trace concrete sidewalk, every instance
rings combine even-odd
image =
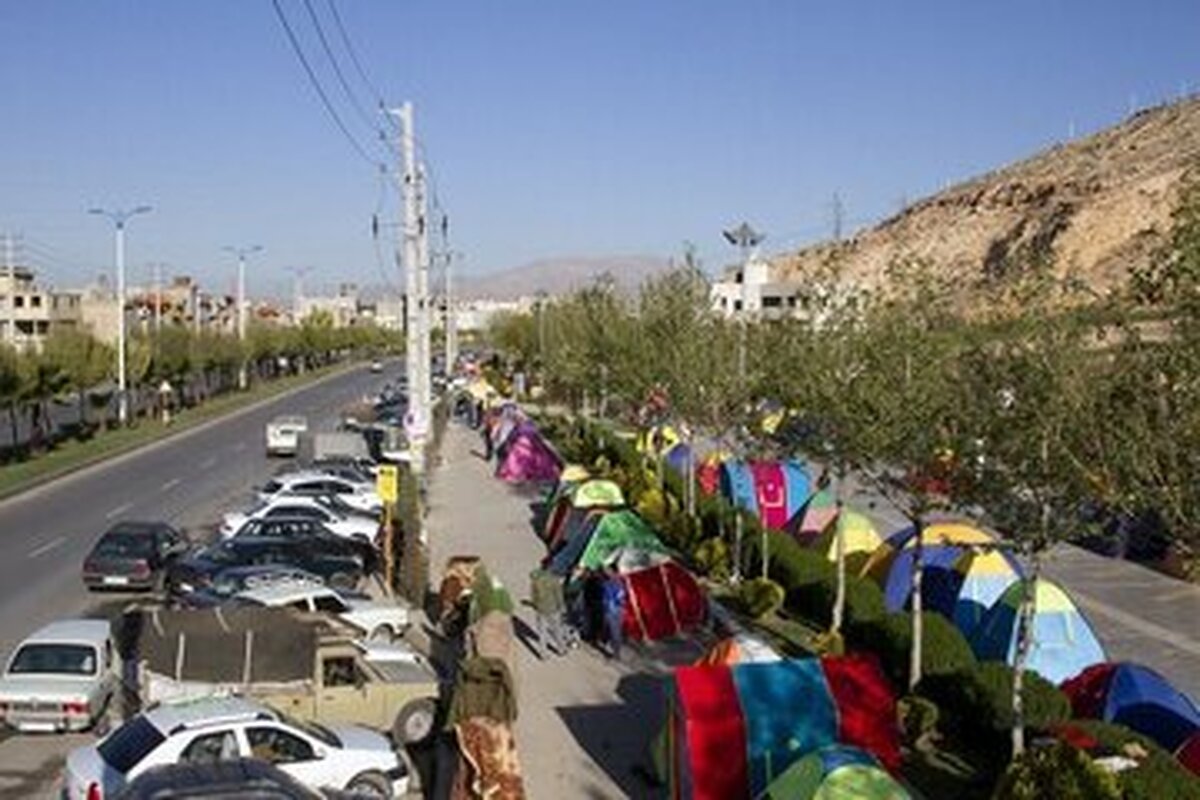
[[[528,604],[528,576],[545,552],[531,525],[538,494],[509,487],[492,476],[492,467],[483,460],[479,434],[452,422],[443,441],[440,463],[433,469],[427,522],[431,552],[431,580],[436,584],[447,556],[472,553],[482,557],[491,574],[503,580],[520,606],[514,621],[520,643],[516,680],[519,702],[516,736],[528,796],[535,800],[565,798],[654,797],[666,794],[645,782],[637,770],[645,761],[645,746],[662,721],[661,677],[669,664],[694,660],[700,646],[684,642],[651,651],[626,648],[620,662],[609,661],[586,644],[564,657],[541,661],[532,650],[534,619]]]

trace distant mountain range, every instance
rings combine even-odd
[[[540,291],[553,295],[562,295],[587,286],[605,274],[611,275],[619,288],[628,291],[636,290],[645,280],[670,268],[670,263],[665,259],[647,256],[616,256],[612,257],[567,257],[542,259],[518,266],[480,275],[466,276],[456,282],[456,296],[465,299],[488,298],[502,300],[509,300],[535,295]]]

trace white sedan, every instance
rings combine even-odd
[[[265,760],[304,784],[315,789],[345,790],[357,797],[391,798],[404,795],[408,788],[408,770],[383,734],[356,726],[326,726],[295,720],[266,706],[238,697],[202,699],[176,705],[160,705],[131,719],[98,743],[77,748],[68,755],[64,778],[63,795],[70,800],[101,800],[112,797],[139,775],[155,767],[170,764],[203,764],[242,758]]]
[[[225,513],[220,528],[222,538],[230,538],[250,520],[279,518],[310,519],[321,523],[333,533],[348,538],[357,538],[373,541],[379,529],[379,523],[368,513],[348,513],[339,510],[326,498],[321,497],[278,494],[266,501],[260,501],[248,511]]]
[[[298,611],[331,614],[371,639],[388,641],[400,637],[409,626],[409,613],[407,608],[394,602],[376,601],[344,595],[332,588],[307,582],[277,582],[268,585],[247,589],[235,595],[236,599],[246,604],[270,607],[287,607]]]
[[[303,471],[290,473],[273,478],[257,490],[258,499],[265,502],[277,496],[336,496],[338,500],[358,510],[378,514],[382,509],[382,501],[372,484],[353,481],[341,477],[318,471]]]

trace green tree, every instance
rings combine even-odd
[[[65,388],[77,393],[79,420],[82,425],[87,425],[88,391],[111,377],[114,366],[112,351],[88,333],[74,328],[57,328],[47,338],[43,347],[43,357],[53,365],[61,375]]]

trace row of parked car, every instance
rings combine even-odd
[[[248,609],[281,609],[318,627],[313,653],[296,655],[300,665],[290,684],[271,683],[272,694],[254,677],[264,672],[245,649],[241,681],[213,675],[159,675],[155,687],[161,698],[149,696],[144,685],[135,691],[151,705],[110,732],[114,706],[133,674],[145,682],[153,676],[144,663],[125,665],[108,620],[66,620],[47,625],[16,647],[0,680],[0,721],[21,732],[96,730],[104,739],[69,754],[62,796],[76,800],[145,796],[136,785],[163,784],[163,770],[215,769],[227,777],[242,773],[273,789],[262,796],[307,797],[305,786],[330,796],[393,797],[407,792],[408,769],[397,749],[432,734],[440,686],[430,663],[402,642],[410,621],[404,605],[358,593],[382,564],[378,546],[381,507],[370,464],[355,459],[333,459],[286,471],[256,488],[251,506],[224,514],[212,542],[194,543],[167,522],[122,521],[101,535],[84,561],[81,576],[89,590],[145,590],[161,613],[186,616],[190,610],[219,608],[233,615]],[[244,758],[267,762],[268,767],[243,763]],[[231,638],[230,651],[243,641]]]

